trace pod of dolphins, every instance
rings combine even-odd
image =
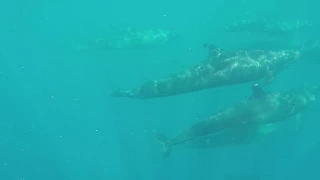
[[[259,80],[263,80],[265,84],[270,84],[275,80],[278,73],[301,59],[311,59],[315,61],[320,61],[320,41],[316,40],[297,47],[289,47],[275,50],[261,49],[230,51],[218,47],[209,43],[203,44],[209,51],[207,59],[181,72],[145,82],[141,86],[131,89],[117,89],[110,96],[117,97],[139,99],[144,99],[161,98],[199,91],[218,87],[249,83]],[[300,113],[317,100],[320,94],[320,86],[279,91],[265,91],[257,83],[252,86],[252,95],[246,99],[227,108],[219,110],[210,117],[197,123],[192,125],[184,131],[172,138],[169,138],[164,135],[157,133],[155,135],[162,145],[162,157],[167,158],[171,153],[173,148],[178,145],[183,145],[188,148],[213,148],[221,146],[250,143],[255,142],[278,129],[278,123],[296,115],[298,122]],[[90,46],[85,46],[85,49],[115,49],[150,48],[162,46],[179,37],[178,33],[173,32],[166,30],[149,30],[147,31],[131,31],[127,34],[116,39],[96,42]],[[256,32],[274,36],[280,36],[289,35],[298,31],[304,31],[312,28],[312,25],[306,21],[293,22],[279,21],[268,18],[260,18],[256,19],[241,21],[233,23],[226,27],[224,31],[231,32]]]

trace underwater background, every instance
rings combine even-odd
[[[205,119],[220,109],[228,107],[251,95],[251,83],[211,89],[169,97],[144,100],[115,98],[109,95],[115,88],[136,86],[148,80],[174,73],[197,63],[207,57],[207,49],[203,48],[203,43],[211,43],[222,48],[233,49],[238,41],[254,38],[250,35],[230,34],[222,30],[227,24],[254,16],[272,16],[284,19],[305,19],[319,24],[319,2],[308,0],[300,1],[289,0],[276,1],[236,0],[164,1],[128,0],[89,0],[34,0],[28,1],[14,0],[0,2],[0,180],[65,180],[69,179],[86,180],[106,180],[149,179],[156,180],[173,179],[177,180],[212,179],[247,180],[266,179],[270,180],[291,179],[319,179],[320,154],[319,111],[319,102],[314,103],[302,114],[305,121],[303,128],[294,133],[277,132],[272,139],[265,143],[208,149],[194,149],[177,148],[168,159],[164,160],[160,157],[161,146],[152,133],[156,130],[164,133],[171,137],[199,120]],[[148,49],[84,52],[75,50],[71,44],[93,37],[108,35],[128,27],[149,28],[162,28],[174,30],[181,34],[181,38],[163,47]],[[320,85],[320,64],[308,61],[299,61],[280,73],[277,78],[268,88],[272,90],[280,90],[307,86]],[[315,26],[313,31],[296,35],[296,39],[306,36],[319,37],[319,27]]]

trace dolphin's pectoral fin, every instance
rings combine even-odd
[[[212,44],[208,43],[204,43],[203,45],[204,47],[209,49],[208,58],[208,60],[215,60],[222,57],[226,57],[227,55],[227,53],[223,50],[219,48]]]
[[[264,83],[267,84],[271,84],[276,78],[276,73],[274,71],[270,70],[268,70],[267,74],[264,79]]]
[[[252,96],[255,97],[260,97],[264,95],[265,93],[265,92],[258,84],[254,84],[252,87]]]

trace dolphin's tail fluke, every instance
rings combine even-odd
[[[159,140],[161,144],[163,149],[162,150],[162,158],[165,159],[169,157],[172,151],[172,145],[167,137],[163,135],[157,134],[156,136],[158,140]]]

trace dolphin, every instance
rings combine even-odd
[[[155,48],[163,46],[179,38],[180,34],[177,32],[164,29],[159,29],[137,30],[133,30],[129,29],[123,34],[119,36],[107,39],[100,38],[90,42],[83,44],[74,45],[75,49],[80,50],[94,51],[99,50],[105,50],[126,49],[144,49]]]
[[[230,24],[225,27],[225,31],[230,32],[249,32],[250,37],[241,42],[242,41],[234,41],[234,40],[230,43],[248,50],[253,48],[257,49],[274,50],[280,50],[284,48],[295,49],[299,50],[301,53],[301,58],[318,63],[320,63],[320,39],[318,31],[319,31],[320,25],[319,23],[313,23],[313,24],[306,20],[301,20],[297,19],[289,21],[290,20],[281,20],[273,18],[267,17],[259,17],[250,19],[237,21]],[[254,32],[259,33],[266,35],[266,37],[259,37],[250,38]]]
[[[260,33],[279,36],[290,35],[294,33],[303,31],[309,29],[310,29],[314,26],[311,23],[306,20],[293,20],[293,21],[274,19],[276,18],[264,17],[258,17],[260,18],[255,18],[244,20],[240,20],[227,25],[224,30],[227,32],[243,32]]]
[[[249,51],[241,51],[229,52],[221,49],[211,44],[205,44],[203,45],[209,49],[209,54],[207,60],[203,61],[196,65],[182,72],[154,80],[151,80],[144,83],[139,87],[131,90],[118,89],[111,93],[111,96],[118,97],[123,97],[139,99],[144,99],[162,97],[177,95],[185,93],[193,92],[211,88],[239,84],[252,82],[264,78],[265,83],[271,83],[276,78],[276,74],[298,60],[300,56],[300,51],[292,50],[268,51],[257,50]]]
[[[276,91],[265,91],[256,84],[252,88],[252,96],[238,103],[231,107],[223,109],[219,111],[207,119],[199,122],[193,125],[175,137],[170,139],[163,135],[158,133],[156,135],[163,147],[162,157],[165,158],[169,157],[173,147],[180,144],[184,144],[190,141],[220,132],[224,130],[230,130],[230,128],[238,128],[243,127],[243,128],[255,125],[261,125],[283,121],[302,112],[318,98],[320,94],[320,88],[317,86],[290,90]]]

